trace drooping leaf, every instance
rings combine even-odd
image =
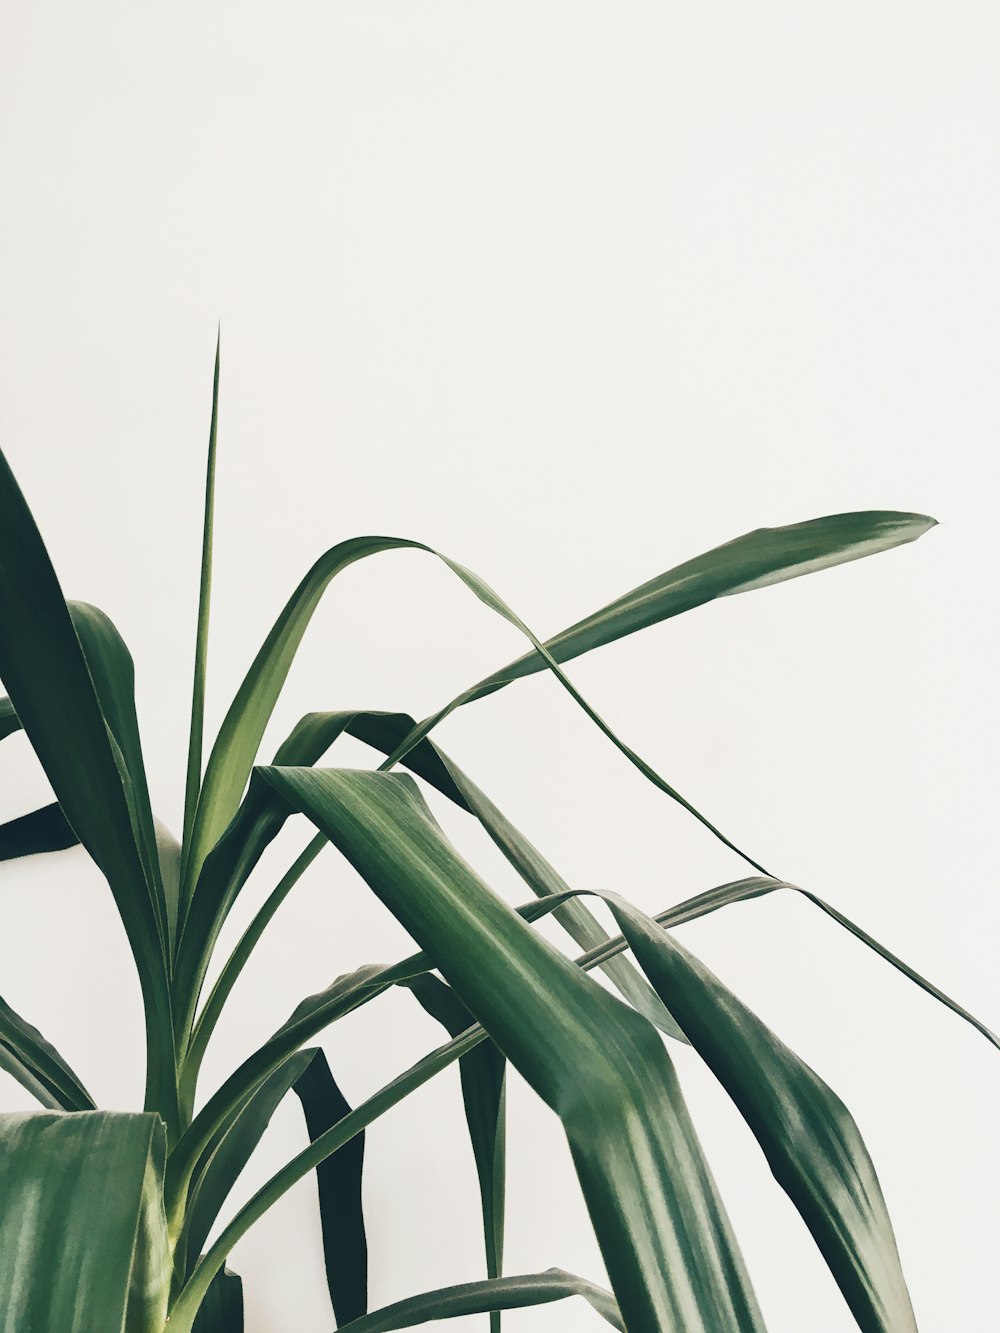
[[[365,1134],[361,1131],[316,1167],[316,1174],[327,1284],[338,1327],[366,1314],[368,1299],[368,1263],[362,1192]],[[337,1084],[322,1050],[315,1050],[292,1086],[302,1105],[310,1140],[314,1142],[351,1112],[351,1108]]]
[[[461,808],[473,815],[533,892],[540,896],[563,893],[570,887],[543,855],[507,820],[485,794],[438,745],[426,738],[407,753],[402,762]],[[625,959],[611,958],[605,968],[606,975],[634,1008],[675,1039],[687,1041],[658,997]],[[346,727],[346,732],[388,755],[416,725],[413,718],[404,713],[368,712],[354,714]],[[584,904],[573,898],[560,907],[555,917],[579,946],[590,949],[609,937]]]
[[[576,1296],[581,1297],[613,1327],[624,1333],[625,1327],[613,1296],[596,1285],[558,1269],[550,1269],[542,1273],[458,1285],[420,1294],[395,1303],[345,1326],[342,1333],[389,1333],[431,1321],[502,1310],[531,1307]]]
[[[502,1051],[563,1121],[596,1235],[626,1324],[649,1332],[748,1330],[763,1326],[741,1258],[685,1106],[666,1049],[650,1024],[605,992],[526,926],[519,916],[494,895],[446,841],[410,778],[383,773],[273,768],[261,772],[295,809],[305,812],[341,851],[434,962]]]
[[[0,861],[4,861],[37,854],[67,849],[76,845],[79,840],[68,824],[58,803],[53,803],[0,825]]]
[[[714,835],[764,873],[764,868],[737,847],[637,753],[623,742],[564,675],[555,657],[497,593],[474,572],[420,542],[396,538],[368,536],[342,542],[325,553],[314,564],[286,604],[250,668],[224,720],[208,762],[192,830],[190,856],[186,866],[184,904],[193,893],[203,863],[236,812],[267,725],[299,645],[323,594],[334,577],[356,561],[388,550],[409,549],[429,553],[443,562],[484,604],[518,629],[534,647],[531,659],[547,667],[600,730],[645,777],[703,823]],[[918,536],[911,522],[905,536],[903,523],[892,533],[883,530],[877,538],[862,538],[863,524],[857,524],[849,537],[838,535],[835,555],[828,552],[819,563],[834,563]],[[477,686],[463,693],[409,736],[387,762],[389,768],[454,709],[508,682],[489,679],[488,688]],[[800,564],[803,548],[801,542],[795,552]],[[886,529],[892,516],[880,515]],[[532,666],[519,673],[524,675],[541,668]],[[922,519],[922,532],[933,521]],[[621,638],[622,627],[609,636]],[[827,545],[834,539],[828,533],[824,538]],[[756,567],[744,562],[743,570]]]
[[[885,551],[917,539],[937,523],[926,515],[891,511],[864,511],[826,516],[783,527],[757,529],[698,556],[644,583],[546,641],[548,652],[561,663],[721,597],[751,591]],[[544,669],[547,663],[536,653],[528,653],[481,681],[470,697],[480,698],[517,679]]]
[[[289,811],[263,783],[253,781],[229,829],[205,862],[196,890],[184,939],[197,942],[183,951],[178,970],[178,990],[196,997],[225,917],[267,845],[277,836]],[[407,752],[402,762],[461,808],[474,815],[535,894],[565,893],[568,886],[541,854],[506,820],[486,796],[440,748],[426,739]],[[386,754],[417,724],[407,713],[356,711],[305,714],[276,753],[274,763],[279,766],[312,766],[346,732]],[[316,841],[271,895],[216,984],[196,1034],[192,1070],[194,1075],[224,1000],[268,921],[323,843]],[[677,1040],[686,1040],[654,992],[627,960],[612,956],[605,967],[608,977],[636,1009]],[[556,917],[579,945],[590,949],[608,936],[584,905],[571,899],[561,907]]]
[[[974,1015],[829,903],[801,886],[786,881],[755,877],[723,885],[679,904],[655,918],[663,925],[676,925],[730,905],[781,890],[793,892],[810,902],[920,988],[977,1030],[996,1048],[1000,1050],[1000,1037]]]
[[[86,1111],[94,1108],[94,1102],[78,1077],[50,1043],[33,1027],[0,998],[0,1067],[9,1073],[47,1108],[71,1111]]]
[[[634,954],[655,988],[670,1004],[694,1046],[735,1103],[763,1149],[773,1173],[803,1217],[863,1333],[917,1333],[915,1321],[888,1213],[875,1170],[854,1119],[835,1093],[702,964],[662,928],[617,895],[604,895]]]
[[[460,1073],[465,1111],[479,1181],[488,1277],[495,1278],[502,1276],[505,1211],[505,1088],[506,1060],[493,1041],[485,1041],[460,1060]],[[449,987],[433,975],[425,974],[402,981],[430,1016],[438,1019],[454,1039],[475,1024],[475,1018]],[[500,1327],[500,1313],[491,1311],[491,1327],[495,1333]]]
[[[0,1213],[0,1333],[110,1333],[124,1330],[148,1333],[164,1326],[170,1277],[170,1264],[161,1194],[165,1142],[162,1122],[155,1116],[92,1111],[78,1114],[45,1112],[29,1115],[0,1115],[0,1175],[3,1203]]]

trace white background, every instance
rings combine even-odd
[[[622,735],[767,866],[827,897],[989,1022],[999,1024],[994,826],[998,634],[994,589],[1000,200],[996,9],[990,4],[379,3],[5,5],[0,56],[0,425],[68,594],[101,604],[133,647],[155,806],[176,829],[180,817],[214,325],[224,326],[216,592],[209,682],[213,725],[287,594],[318,552],[343,537],[372,531],[419,537],[477,569],[540,631],[548,634],[664,568],[753,527],[871,506],[932,512],[942,524],[915,547],[707,607],[575,663],[570,674]],[[927,1333],[988,1329],[995,1321],[1000,1056],[804,902],[775,896],[684,929],[681,936],[840,1092],[856,1115],[881,1173],[921,1327]],[[440,740],[573,882],[621,890],[650,911],[742,873],[741,863],[629,768],[552,682],[537,676],[454,717]],[[372,706],[426,713],[521,649],[515,635],[429,557],[394,553],[351,569],[328,592],[278,710],[267,754],[304,710]],[[81,852],[2,868],[1,993],[58,1044],[105,1105],[135,1106],[143,1077],[137,987],[108,895]],[[369,1132],[367,1194],[374,1301],[481,1274],[478,1202],[454,1070]],[[359,963],[401,957],[408,941],[360,883],[327,851],[287,904],[248,969],[205,1068],[209,1089],[309,992]],[[837,1291],[741,1122],[692,1057],[680,1053],[681,1072],[773,1333],[839,1333],[853,1326]],[[599,1278],[602,1273],[558,1126],[515,1078],[511,1091],[509,1272],[561,1265]],[[252,1333],[330,1330],[311,1191],[304,1184],[237,1248]],[[440,1038],[407,995],[389,995],[323,1039],[349,1098],[363,1097]],[[4,745],[0,818],[42,803],[46,788],[20,737]],[[286,1106],[238,1190],[241,1198],[302,1144],[298,1105]],[[441,811],[459,845],[512,902],[527,896],[468,822]],[[232,924],[239,928],[308,836],[292,824],[261,867]],[[512,1331],[604,1328],[575,1302],[508,1317]],[[343,745],[338,763],[370,762],[364,747]],[[5,1079],[4,1105],[29,1105]]]

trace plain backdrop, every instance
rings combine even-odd
[[[570,676],[627,740],[766,866],[826,897],[984,1019],[1000,1025],[995,829],[998,635],[995,595],[1000,194],[997,9],[989,3],[531,3],[7,3],[0,21],[0,427],[68,594],[104,607],[132,647],[155,808],[175,830],[180,822],[212,355],[220,318],[223,350],[216,575],[208,702],[213,727],[290,589],[326,545],[367,531],[418,537],[473,567],[545,635],[677,562],[752,528],[864,507],[928,511],[942,524],[913,547],[706,607],[572,664]],[[680,936],[837,1089],[856,1115],[880,1172],[922,1331],[944,1333],[994,1326],[1000,1058],[982,1039],[800,900],[775,895],[684,928]],[[536,676],[449,719],[439,739],[573,883],[620,890],[649,911],[744,873],[743,864],[631,769],[551,680]],[[267,736],[265,759],[303,711],[368,706],[427,713],[522,649],[516,635],[429,556],[393,553],[352,568],[328,590]],[[135,1107],[143,1080],[138,987],[106,889],[80,851],[3,867],[0,991],[66,1054],[104,1105]],[[366,1197],[375,1303],[483,1272],[475,1179],[454,1069],[374,1126],[368,1137]],[[204,1070],[209,1090],[305,996],[358,964],[402,957],[409,942],[364,886],[327,850],[291,897],[247,969]],[[742,1121],[693,1056],[677,1063],[773,1333],[846,1333],[853,1321]],[[511,1078],[509,1272],[559,1265],[603,1278],[558,1123]],[[236,1249],[232,1264],[246,1278],[248,1333],[330,1331],[312,1187],[303,1183]],[[409,996],[389,994],[323,1038],[348,1097],[362,1098],[441,1039]],[[0,818],[48,799],[23,737],[4,744]],[[301,1114],[283,1105],[236,1194],[245,1197],[303,1143]],[[528,897],[472,823],[434,803],[455,841],[510,902]],[[309,835],[293,820],[253,878],[223,943],[235,935]],[[605,1327],[575,1302],[508,1316],[511,1332]],[[361,745],[342,745],[336,763],[371,764]],[[4,1077],[3,1106],[30,1104]]]

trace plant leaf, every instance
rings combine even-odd
[[[372,536],[352,539],[334,546],[318,559],[287,602],[249,670],[223,722],[207,766],[192,831],[190,856],[186,869],[183,910],[195,887],[202,865],[237,810],[266,727],[306,628],[327,586],[337,574],[360,559],[392,549],[418,550],[436,556],[489,608],[512,624],[530,641],[540,662],[547,666],[592,721],[643,775],[705,825],[714,835],[764,873],[763,867],[746,855],[631,748],[623,743],[566,677],[548,650],[511,608],[477,574],[422,543],[404,539]],[[492,682],[486,691],[477,686],[459,696],[432,718],[423,723],[385,763],[389,768],[455,708],[500,686]],[[907,538],[897,536],[894,545]]]
[[[787,526],[756,529],[673,568],[634,589],[546,641],[546,649],[560,664],[716,599],[764,587],[881,552],[915,540],[937,524],[934,519],[924,515],[892,511],[863,511],[826,516]],[[480,682],[469,697],[480,698],[520,678],[544,669],[547,664],[537,653],[528,653]]]
[[[99,706],[113,741],[115,759],[120,769],[131,820],[135,844],[139,851],[159,932],[162,938],[170,939],[175,924],[168,916],[159,863],[157,837],[151,808],[135,703],[135,671],[131,654],[114,625],[104,612],[89,604],[74,601],[67,604],[93,683]]]
[[[917,1333],[915,1321],[886,1206],[873,1164],[852,1116],[834,1092],[698,960],[659,926],[616,894],[603,895],[638,961],[658,992],[668,1000],[692,1043],[735,1103],[763,1149],[774,1175],[802,1215],[863,1333]]]
[[[0,699],[0,741],[20,730],[21,724],[9,698],[4,697]]]
[[[625,1330],[617,1304],[611,1294],[589,1282],[558,1269],[550,1269],[542,1273],[451,1286],[411,1297],[388,1306],[344,1327],[343,1333],[388,1333],[431,1321],[487,1312],[535,1306],[579,1295],[615,1329]]]
[[[665,1048],[650,1024],[609,995],[538,936],[488,888],[448,844],[410,778],[385,773],[271,768],[261,772],[295,809],[307,814],[342,852],[431,958],[506,1056],[563,1121],[595,1231],[626,1324],[649,1333],[658,1330],[748,1330],[763,1327],[754,1297]]]
[[[145,1003],[148,1054],[146,1105],[159,1107],[171,1118],[174,1089],[172,1016],[167,978],[167,949],[157,888],[142,839],[137,837],[135,819],[142,809],[142,792],[129,782],[126,763],[129,730],[126,704],[122,699],[123,661],[102,662],[100,648],[118,646],[104,623],[84,612],[71,616],[40,535],[5,458],[0,453],[0,625],[0,673],[12,703],[68,821],[109,882],[135,958]],[[75,625],[92,632],[86,658]],[[93,673],[108,687],[101,702]],[[106,721],[102,703],[113,713]]]
[[[244,1308],[242,1279],[226,1267],[216,1275],[195,1318],[193,1333],[244,1333]]]
[[[502,1276],[505,1212],[505,1091],[506,1059],[492,1041],[485,1041],[460,1060],[460,1073],[465,1111],[479,1182],[488,1278]],[[475,1018],[452,990],[435,976],[424,974],[399,983],[411,991],[427,1013],[439,1021],[454,1039],[475,1024]],[[500,1328],[500,1312],[491,1312],[491,1327],[494,1333]]]
[[[367,1241],[363,1210],[362,1187],[365,1135],[363,1130],[315,1167],[328,1289],[338,1327],[365,1314],[368,1300],[368,1274]],[[324,1053],[318,1049],[310,1052],[311,1058],[294,1082],[294,1090],[301,1102],[310,1140],[314,1141],[350,1113],[351,1109],[333,1076]]]
[[[279,1104],[300,1073],[307,1067],[314,1053],[310,1051],[299,1051],[260,1085],[229,1124],[215,1135],[205,1151],[185,1217],[185,1247],[190,1259],[197,1257],[229,1194],[253,1153]]]
[[[269,843],[277,836],[289,811],[266,786],[254,780],[228,830],[207,859],[195,893],[185,937],[198,942],[198,948],[183,949],[178,968],[178,990],[197,997],[215,943],[228,911]],[[564,894],[569,887],[540,853],[501,814],[485,795],[441,749],[427,739],[410,749],[401,762],[478,820],[535,894]],[[304,715],[275,755],[275,766],[312,766],[346,732],[386,754],[417,725],[409,714],[358,710]],[[224,970],[203,1013],[194,1042],[192,1073],[194,1077],[222,1005],[264,927],[322,843],[314,841],[268,900]],[[641,1013],[677,1040],[687,1041],[657,996],[627,960],[611,955],[604,970],[622,995]],[[557,918],[578,944],[589,949],[609,937],[584,904],[570,898],[559,910]]]
[[[0,1065],[48,1108],[72,1111],[86,1111],[94,1108],[94,1102],[76,1074],[48,1041],[0,998]]]
[[[215,355],[211,418],[207,461],[198,612],[183,826],[183,846],[189,845],[201,782],[207,657],[211,594],[215,483],[221,341],[220,328]]]
[[[157,1116],[92,1111],[78,1114],[48,1113],[0,1116],[0,1169],[4,1204],[0,1214],[0,1330],[4,1333],[23,1333],[32,1329],[63,1333],[161,1329],[165,1317],[170,1276],[169,1254],[160,1193],[165,1146],[163,1126]]]
[[[76,845],[79,840],[68,824],[58,803],[53,803],[0,825],[0,862],[37,854],[67,849]]]

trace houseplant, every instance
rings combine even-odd
[[[39,1098],[39,1114],[0,1116],[0,1329],[46,1333],[123,1329],[140,1333],[227,1333],[242,1327],[241,1280],[224,1266],[231,1247],[297,1179],[317,1173],[329,1289],[338,1326],[365,1333],[480,1311],[498,1328],[501,1310],[580,1295],[613,1326],[639,1332],[762,1329],[760,1312],[669,1060],[670,1041],[690,1042],[732,1098],[816,1242],[860,1329],[895,1333],[916,1327],[878,1179],[854,1121],[837,1096],[664,928],[780,888],[803,893],[750,861],[756,875],[710,890],[651,919],[615,893],[573,890],[430,737],[447,714],[533,672],[548,669],[590,719],[654,785],[734,846],[604,723],[561,671],[567,660],[703,603],[912,542],[934,524],[923,515],[889,512],[847,513],[750,533],[663,574],[542,644],[478,576],[420,543],[382,536],[346,540],[322,555],[287,602],[248,673],[203,764],[203,729],[219,371],[216,357],[184,828],[178,841],[152,817],[134,703],[132,658],[110,620],[93,606],[65,601],[33,519],[5,460],[0,465],[0,675],[10,696],[0,704],[0,738],[23,728],[53,787],[54,803],[0,827],[0,858],[54,852],[80,841],[106,877],[136,962],[144,1002],[147,1069],[143,1112],[99,1112],[79,1077],[26,1020],[0,1003],[0,1065]],[[310,618],[330,581],[354,561],[398,547],[435,554],[481,601],[528,637],[528,654],[479,682],[426,721],[384,711],[304,715],[269,764],[257,764],[262,736]],[[364,1126],[457,1061],[482,1198],[487,1277],[368,1313],[361,1181]],[[237,977],[275,912],[325,842],[332,842],[412,936],[419,951],[391,967],[363,967],[301,1003],[287,1022],[205,1099],[197,1086],[204,1053]],[[614,1292],[560,1271],[503,1277],[504,1071],[508,1058],[562,1121]],[[449,1040],[356,1108],[348,1107],[313,1037],[392,986],[404,986],[447,1031]],[[224,920],[264,850],[293,813],[303,813],[319,831],[261,908],[206,996],[205,978]],[[426,782],[480,822],[536,898],[517,912],[504,905],[451,847],[420,794]],[[281,1099],[294,1088],[304,1106],[311,1141],[205,1244],[227,1196]],[[381,765],[365,771],[319,766],[330,746],[346,732],[383,753]],[[826,903],[805,896],[997,1044],[994,1034]],[[550,911],[584,952],[571,962],[530,927]],[[622,934],[610,940],[586,907],[587,896],[604,899]],[[587,976],[603,967],[620,1000]]]

